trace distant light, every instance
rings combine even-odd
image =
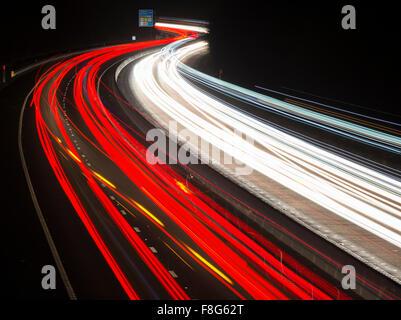
[[[154,26],[166,27],[170,28],[181,29],[198,32],[203,33],[208,33],[208,29],[203,27],[194,26],[177,24],[166,23],[162,23],[158,22],[154,24],[156,25]]]
[[[132,38],[133,42],[134,41],[136,40],[136,36],[133,35]]]
[[[209,25],[209,22],[205,20],[192,19],[168,17],[159,17],[160,22],[165,22],[170,23],[168,22],[175,21],[180,23],[184,23],[186,22],[191,23],[195,23],[205,25]]]

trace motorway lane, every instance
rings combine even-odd
[[[202,83],[195,81],[196,85],[202,90],[212,94],[238,109],[249,113],[271,126],[298,138],[306,140],[313,145],[328,151],[338,156],[351,160],[383,175],[383,177],[389,178],[396,182],[400,180],[401,166],[400,168],[399,154],[379,149],[372,146],[337,135],[278,114],[273,111],[256,107],[251,103],[240,101],[232,96],[212,89]],[[379,236],[366,231],[363,227],[352,223],[340,216],[331,214],[326,209],[309,202],[308,207],[318,214],[314,214],[309,210],[302,213],[302,209],[294,214],[289,214],[309,226],[316,232],[328,238],[328,240],[346,249],[358,258],[400,282],[400,273],[401,261],[399,253],[401,249],[395,244],[385,240]],[[372,196],[380,198],[383,194],[374,192],[367,187],[366,191]],[[369,120],[369,125],[375,128],[383,125],[378,121]],[[399,233],[399,229],[393,223],[389,230]],[[285,200],[296,208],[300,208],[292,199]],[[351,119],[357,123],[363,120],[355,117]],[[397,132],[390,124],[386,129]],[[307,108],[317,108],[309,103]],[[331,112],[321,108],[322,113]],[[285,194],[293,194],[288,189]],[[348,115],[338,114],[349,119]],[[394,217],[398,218],[396,209]],[[286,209],[287,213],[291,210]],[[304,106],[306,104],[299,102]]]
[[[350,160],[356,161],[371,169],[398,180],[400,176],[400,168],[399,155],[381,150],[379,151],[373,147],[354,141],[350,141],[345,138],[303,124],[266,110],[256,108],[252,105],[237,100],[230,96],[212,90],[208,87],[196,82],[196,86],[208,92],[242,110],[250,113],[265,121],[270,125],[289,134],[303,139],[307,138],[311,144],[329,151],[339,156],[348,156]],[[400,247],[388,242],[339,216],[330,214],[327,210],[315,203],[309,203],[308,207],[313,209],[314,215],[310,209],[303,215],[302,209],[294,214],[287,208],[285,212],[294,218],[309,226],[316,232],[325,236],[332,242],[343,247],[348,247],[349,251],[362,260],[376,267],[399,280],[400,276]],[[284,191],[287,195],[287,202],[296,208],[300,208],[288,195],[293,194],[295,199],[298,198],[290,191]],[[276,198],[281,199],[278,193]],[[262,198],[267,198],[259,193]],[[271,189],[272,193],[277,192]]]

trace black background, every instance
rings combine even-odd
[[[134,33],[140,41],[150,35],[147,28],[138,28],[138,9],[154,9],[156,16],[165,16],[204,19],[211,21],[209,67],[207,71],[217,75],[219,68],[223,69],[223,79],[251,88],[258,85],[274,89],[290,88],[383,111],[400,114],[401,89],[399,51],[400,32],[398,9],[395,1],[299,1],[295,2],[283,1],[185,1],[114,1],[40,1],[28,3],[15,2],[4,7],[1,19],[1,38],[2,46],[0,62],[16,67],[33,57],[99,45],[130,41]],[[57,14],[56,30],[42,30],[41,25],[41,7],[47,3],[55,6]],[[341,7],[350,3],[356,7],[357,30],[343,30],[341,26]]]

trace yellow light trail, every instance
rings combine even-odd
[[[186,193],[189,194],[190,192],[190,190],[181,182],[176,180],[176,184]]]
[[[154,215],[144,207],[140,204],[134,200],[132,199],[131,198],[132,203],[143,213],[149,217],[161,226],[164,227],[164,224]]]
[[[71,157],[77,162],[81,163],[81,161],[71,150],[67,149],[66,150]]]
[[[163,240],[163,242],[173,253],[187,265],[190,269],[194,270],[192,266],[188,263],[173,249],[165,242]]]
[[[191,253],[199,260],[209,268],[215,273],[225,280],[227,282],[232,285],[233,285],[233,282],[222,272],[213,265],[199,254],[190,247],[185,244],[184,244]]]
[[[96,172],[94,171],[91,172],[100,180],[108,185],[114,189],[116,189],[115,185],[113,184],[102,176]]]

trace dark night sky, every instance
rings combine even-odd
[[[400,52],[396,45],[400,42],[400,30],[398,12],[393,1],[368,2],[364,1],[300,1],[296,3],[287,1],[244,1],[240,3],[224,1],[180,1],[84,1],[76,1],[37,1],[28,5],[15,2],[3,15],[1,30],[2,47],[0,60],[17,63],[29,57],[97,45],[103,43],[129,41],[132,34],[147,35],[137,27],[137,12],[139,8],[154,9],[156,15],[206,19],[211,22],[210,57],[211,71],[217,74],[218,68],[223,68],[225,79],[251,88],[256,84],[276,89],[287,87],[390,112],[401,114]],[[41,29],[41,9],[44,4],[53,4],[57,11],[57,30],[47,31]],[[341,6],[353,3],[357,12],[357,30],[344,31],[341,27]]]

